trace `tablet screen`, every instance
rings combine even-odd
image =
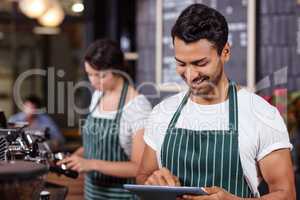
[[[154,200],[152,199],[159,200],[175,200],[177,196],[181,196],[185,194],[198,195],[206,195],[207,193],[200,188],[198,187],[180,187],[162,186],[142,185],[125,184],[124,187],[125,189],[130,191],[136,194],[140,197],[145,200]]]

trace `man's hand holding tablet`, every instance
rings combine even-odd
[[[178,177],[174,176],[167,168],[161,168],[161,169],[154,171],[152,175],[148,177],[148,178],[145,183],[145,185],[149,185],[164,186],[179,186],[181,185],[179,180]]]
[[[144,184],[145,185],[124,185],[124,188],[135,193],[145,200],[151,199],[160,200],[165,200],[186,199],[192,199],[197,198],[204,195],[207,197],[206,192],[202,188],[194,187],[181,187],[181,185],[178,177],[174,176],[167,168],[162,168],[152,173],[152,175],[148,177]]]

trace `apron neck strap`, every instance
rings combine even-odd
[[[229,81],[228,95],[229,97],[229,130],[232,131],[238,131],[238,115],[237,96],[237,91],[235,82]],[[191,91],[190,93],[190,89],[185,95],[178,108],[177,109],[170,122],[168,128],[175,128],[175,126],[183,108],[187,102],[189,98]]]
[[[238,111],[237,90],[236,83],[232,81],[229,81],[229,89],[228,93],[229,99],[229,130],[232,131],[238,131]]]
[[[128,89],[128,85],[129,85],[127,80],[124,80],[124,82],[120,98],[118,107],[117,112],[115,119],[116,122],[119,122],[121,118],[122,113],[124,105],[125,105],[127,94]]]
[[[187,102],[189,98],[191,91],[190,93],[190,89],[185,95],[179,106],[173,116],[169,124],[168,129],[171,128],[175,128],[175,126],[180,115],[181,111]]]
[[[118,122],[120,120],[122,113],[122,111],[126,101],[126,98],[128,89],[128,85],[129,85],[127,80],[124,80],[123,89],[122,87],[121,95],[119,101],[117,112],[116,116],[114,120]],[[98,106],[101,100],[104,95],[104,92],[103,95],[101,95],[96,104],[93,108],[91,112],[89,113],[93,113]]]

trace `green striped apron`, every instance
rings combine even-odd
[[[128,87],[128,82],[124,82],[124,84],[119,102],[118,110],[116,115],[114,119],[99,118],[95,118],[91,116],[91,114],[99,104],[101,97],[95,107],[89,115],[87,119],[83,128],[83,137],[84,157],[87,159],[95,159],[100,160],[121,162],[124,161],[129,161],[128,157],[125,153],[119,142],[119,129],[122,112],[125,103]],[[122,188],[124,184],[134,183],[134,179],[126,178],[122,178],[105,175],[99,172],[95,171],[90,171],[85,176],[85,199],[89,200],[91,199],[96,200],[100,199],[111,200],[126,200],[133,199],[133,195],[127,191]]]
[[[176,123],[184,106],[188,100],[190,92],[186,94],[170,122],[162,147],[161,154],[161,158],[162,166],[168,168],[174,175],[178,176],[182,185],[186,186],[205,187],[218,186],[235,195],[246,198],[249,197],[254,197],[245,179],[239,156],[238,133],[238,116],[237,95],[237,91],[235,83],[230,82],[228,94],[229,98],[229,130],[191,130],[180,128],[176,128]]]

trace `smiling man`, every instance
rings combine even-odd
[[[227,41],[228,37],[228,26],[224,16],[217,11],[202,4],[193,4],[182,12],[172,29],[172,35],[174,46],[177,73],[183,78],[189,87],[188,91],[182,92],[166,99],[155,107],[150,115],[144,138],[146,146],[137,179],[139,183],[148,185],[189,186],[204,187],[208,195],[200,196],[184,195],[183,199],[214,200],[231,200],[252,199],[275,200],[295,200],[294,177],[290,153],[291,145],[289,141],[287,129],[278,111],[258,96],[241,87],[234,82],[229,80],[224,70],[224,65],[230,58],[230,47]],[[258,186],[263,178],[269,186],[270,193],[263,196],[259,195]]]

